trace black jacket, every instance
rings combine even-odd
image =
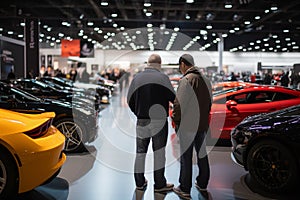
[[[157,69],[153,68],[147,67],[144,71],[137,74],[132,81],[130,85],[127,97],[127,101],[130,108],[132,112],[136,115],[138,119],[166,119],[168,116],[169,102],[173,102],[175,98],[175,93],[173,88],[167,75],[164,74]]]

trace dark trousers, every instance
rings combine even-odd
[[[192,166],[193,148],[194,146],[196,151],[197,157],[197,162],[199,173],[196,179],[198,185],[202,188],[207,188],[208,183],[210,175],[210,171],[207,153],[206,150],[206,144],[205,140],[206,132],[198,132],[191,137],[189,135],[188,137],[183,133],[179,135],[180,149],[181,154],[180,161],[180,177],[179,179],[180,187],[182,191],[190,193],[192,185]],[[189,137],[191,139],[185,139]]]
[[[166,180],[164,175],[166,158],[165,157],[165,147],[167,142],[168,130],[168,124],[166,119],[162,120],[153,120],[151,121],[147,119],[137,119],[136,135],[137,133],[136,142],[136,156],[134,170],[134,176],[136,184],[139,187],[143,185],[145,181],[144,173],[145,167],[145,160],[148,147],[151,139],[152,139],[152,146],[154,157],[154,188],[159,189],[166,186]]]

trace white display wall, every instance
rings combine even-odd
[[[118,67],[127,68],[133,65],[143,65],[147,60],[150,54],[155,53],[159,54],[162,58],[163,64],[177,64],[180,56],[185,53],[189,53],[193,55],[195,60],[195,65],[199,67],[215,66],[219,65],[219,52],[201,51],[137,51],[115,50],[95,50],[95,58],[88,58],[70,57],[69,59],[87,63],[87,71],[91,73],[91,66],[95,64],[99,66],[99,71],[109,67]],[[227,68],[229,72],[232,71],[237,72],[246,71],[257,72],[257,63],[261,62],[263,66],[291,66],[295,63],[300,63],[300,53],[277,53],[255,52],[247,52],[243,53],[233,52],[223,52],[223,66]],[[56,57],[59,63],[60,49],[40,49],[40,55],[52,55]],[[68,59],[66,58],[62,60]]]

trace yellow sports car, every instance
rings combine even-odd
[[[62,151],[64,147],[65,136],[52,125],[52,120],[55,116],[55,112],[48,112],[40,114],[24,114],[6,110],[0,108],[0,199],[12,199],[16,194],[28,191],[56,177],[66,159],[66,155]]]

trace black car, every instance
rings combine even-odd
[[[80,104],[83,106],[81,107],[91,106],[98,110],[100,106],[100,103],[98,99],[94,96],[80,92],[74,92],[64,89],[60,89],[53,87],[53,86],[43,82],[33,79],[16,79],[9,82],[13,85],[13,86],[18,88],[31,94],[38,97],[43,98],[55,99],[65,101],[72,103]]]
[[[64,78],[53,77],[45,76],[47,77],[42,77],[37,80],[39,80],[46,83],[52,82],[53,83],[62,86],[64,89],[69,90],[76,91],[95,92],[100,96],[100,102],[105,104],[108,103],[109,103],[109,99],[111,96],[112,91],[109,89],[100,85],[90,84],[84,83],[74,82],[68,79]]]
[[[0,108],[7,109],[19,112],[28,113],[55,112],[56,115],[53,121],[53,125],[54,125],[66,136],[65,151],[68,152],[79,152],[84,150],[84,143],[88,143],[93,141],[97,137],[98,113],[92,108],[87,107],[84,109],[79,106],[78,105],[51,99],[42,99],[34,96],[28,93],[17,88],[12,87],[5,83],[0,82]]]
[[[296,105],[279,111],[251,116],[245,119],[231,131],[231,139],[233,147],[232,155],[232,159],[249,171],[250,176],[259,187],[268,192],[276,193],[290,190],[300,183],[299,179],[300,175],[300,105]]]

